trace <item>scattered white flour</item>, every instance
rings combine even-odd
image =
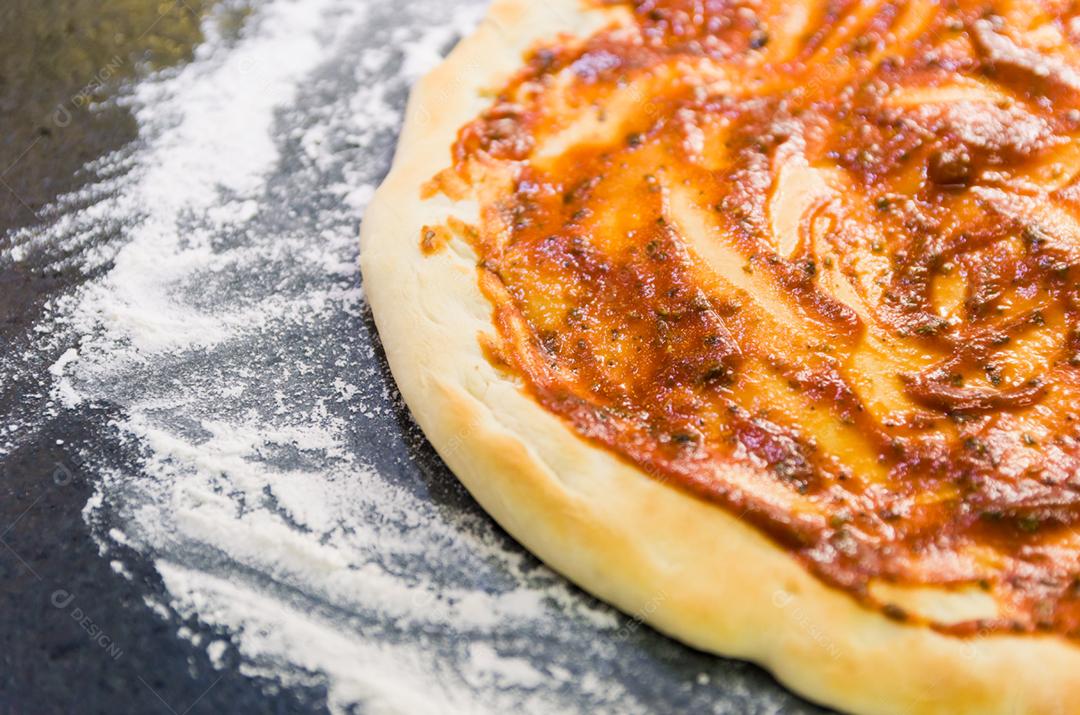
[[[228,647],[228,642],[221,640],[214,640],[207,645],[206,650],[211,662],[215,668],[221,669],[224,665],[224,657]]]
[[[178,635],[205,649],[215,667],[226,667],[234,648],[242,671],[290,686],[324,686],[331,711],[371,713],[646,712],[650,703],[683,702],[694,712],[727,711],[732,702],[704,689],[717,662],[659,638],[574,589],[523,552],[474,507],[407,418],[379,355],[358,280],[358,220],[390,158],[408,86],[480,18],[476,2],[456,12],[440,0],[388,4],[325,0],[268,0],[259,4],[238,41],[220,37],[211,16],[193,62],[138,85],[130,100],[142,133],[136,145],[98,163],[102,182],[58,203],[51,228],[27,232],[3,260],[18,261],[34,250],[77,265],[96,277],[52,308],[43,332],[68,331],[80,340],[52,366],[54,401],[73,410],[92,404],[116,408],[115,439],[139,459],[122,464],[95,457],[104,474],[83,513],[115,571],[131,579],[124,557],[151,561],[168,596],[147,601],[164,619],[193,618],[215,636],[178,627]],[[744,692],[762,676],[744,668],[726,679],[729,692]],[[760,700],[762,713],[781,701]]]

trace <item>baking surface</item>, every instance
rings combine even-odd
[[[3,602],[0,606],[0,642],[4,655],[1,712],[506,712],[820,712],[789,694],[757,667],[695,653],[595,601],[544,568],[488,519],[449,473],[410,420],[386,369],[359,283],[357,231],[365,203],[388,168],[409,85],[480,18],[481,6],[426,0],[389,4],[320,0],[177,4],[142,19],[121,1],[108,3],[134,27],[115,27],[70,2],[72,43],[90,43],[102,33],[129,38],[123,52],[110,46],[85,57],[52,82],[13,82],[59,52],[44,34],[33,49],[5,57],[4,108],[44,107],[8,115],[8,124],[38,123],[32,131],[5,129],[4,239],[0,243],[0,314],[6,347],[0,359],[0,441]],[[3,26],[29,26],[60,9],[16,2]],[[92,164],[73,175],[72,157]],[[90,85],[94,102],[77,100]]]

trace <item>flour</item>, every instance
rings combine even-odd
[[[103,181],[57,203],[55,224],[43,232],[27,231],[3,259],[17,262],[33,251],[99,275],[52,307],[41,331],[77,335],[79,344],[52,365],[54,403],[70,410],[93,403],[116,406],[118,439],[138,457],[136,466],[102,462],[100,480],[83,513],[103,552],[121,577],[132,578],[125,559],[148,560],[160,576],[166,592],[146,603],[172,624],[179,616],[201,626],[176,628],[222,669],[235,657],[242,671],[285,686],[321,685],[331,711],[381,713],[646,712],[650,702],[681,702],[699,713],[726,708],[717,691],[702,690],[718,662],[668,642],[576,590],[525,553],[475,507],[408,420],[381,358],[358,280],[358,219],[388,165],[409,86],[478,21],[482,9],[474,3],[455,11],[439,0],[395,4],[316,0],[269,0],[258,5],[238,41],[221,38],[211,17],[193,63],[142,82],[129,97],[142,134],[135,146],[98,163]],[[759,675],[742,670],[727,680],[736,690]],[[105,229],[120,233],[122,240],[99,241]]]

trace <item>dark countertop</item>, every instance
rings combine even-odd
[[[130,581],[116,574],[93,541],[82,516],[96,468],[79,456],[87,442],[101,444],[109,409],[68,411],[37,425],[33,439],[0,462],[0,714],[226,712],[277,713],[321,710],[321,692],[272,692],[230,667],[218,672],[210,664],[205,652],[174,636],[177,624],[167,622],[144,605],[144,595],[163,591],[153,568],[139,570]],[[150,71],[187,61],[199,38],[199,22],[210,1],[198,0],[159,3],[146,0],[13,0],[0,7],[0,247],[10,240],[14,229],[43,224],[54,218],[41,212],[53,199],[94,179],[83,167],[89,162],[134,140],[138,130],[129,110],[113,104],[90,112],[90,104],[115,94]],[[0,264],[0,348],[6,356],[37,349],[30,331],[46,300],[90,277],[75,270],[59,271],[29,264]],[[23,416],[41,409],[49,375],[44,370],[64,350],[63,346],[0,370],[0,425],[25,423]],[[97,633],[108,634],[110,647],[101,647]]]

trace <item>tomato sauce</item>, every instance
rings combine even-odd
[[[449,167],[427,189],[479,200],[482,221],[465,235],[477,252],[480,285],[492,302],[497,332],[491,358],[521,377],[534,398],[588,440],[755,525],[823,580],[892,616],[953,633],[1047,631],[1080,638],[1080,18],[1071,2],[895,1],[642,0],[601,4],[614,19],[585,39],[566,36],[536,48],[483,114],[460,130]],[[871,582],[984,591],[998,603],[997,618],[936,624],[873,596]],[[425,253],[436,251],[442,229],[425,227]]]

